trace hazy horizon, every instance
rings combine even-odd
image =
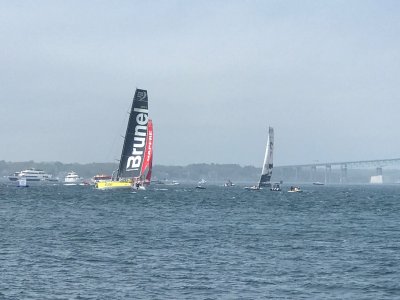
[[[103,1],[28,1],[24,2],[0,1],[1,82],[0,99],[1,108],[0,133],[2,141],[0,160],[75,163],[114,162],[120,155],[127,122],[127,115],[136,87],[148,90],[150,115],[154,122],[154,164],[183,166],[193,163],[211,163],[262,166],[268,126],[275,128],[274,165],[284,165],[323,162],[399,158],[400,134],[396,128],[400,106],[400,1],[209,1],[195,2],[171,1],[121,1],[114,3]]]

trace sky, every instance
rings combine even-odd
[[[280,165],[392,158],[400,158],[400,1],[360,1],[217,1],[10,1],[0,0],[0,161],[59,161],[65,163],[111,162],[119,159],[127,122],[128,112],[136,88],[148,89],[150,115],[154,123],[154,164],[171,165],[186,165],[192,163],[228,163],[261,166],[264,156],[268,125],[275,128],[274,165]]]

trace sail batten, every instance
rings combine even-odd
[[[271,127],[269,127],[268,134],[268,138],[266,148],[262,171],[259,183],[259,187],[262,187],[269,186],[272,174],[273,166],[273,159],[274,137],[274,129]]]

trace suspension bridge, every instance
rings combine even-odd
[[[393,158],[391,159],[364,160],[356,161],[328,162],[317,162],[309,164],[290,165],[276,166],[277,171],[280,172],[282,177],[294,177],[294,181],[299,181],[299,175],[308,172],[310,181],[313,182],[317,180],[317,174],[322,169],[324,173],[324,183],[330,183],[332,178],[332,169],[336,169],[340,171],[339,176],[339,183],[348,183],[348,169],[368,169],[375,168],[375,180],[382,180],[383,172],[383,168],[394,167],[400,167],[400,158]],[[374,176],[371,176],[371,183],[372,181]]]

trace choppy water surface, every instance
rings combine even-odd
[[[166,190],[150,190],[133,193],[129,191],[97,191],[90,187],[38,186],[23,188],[0,185],[0,299],[263,299],[267,298],[300,299],[390,299],[400,298],[400,186],[303,186],[304,193],[257,191],[246,191],[241,188],[210,187],[204,191],[185,186],[170,187]]]

